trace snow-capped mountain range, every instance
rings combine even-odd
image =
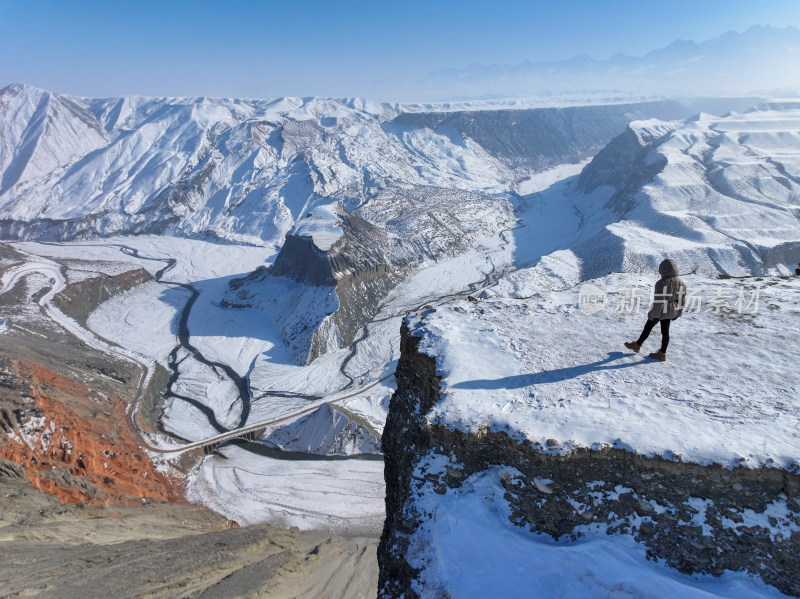
[[[350,100],[284,98],[276,100],[145,98],[84,99],[55,94],[25,85],[13,85],[0,91],[0,238],[76,239],[111,235],[148,233],[211,238],[262,245],[279,244],[301,217],[314,216],[304,229],[319,229],[330,243],[335,236],[335,218],[328,211],[314,212],[316,206],[340,203],[348,210],[358,208],[389,189],[451,189],[488,195],[517,193],[526,177],[558,164],[583,160],[595,154],[632,120],[646,118],[674,119],[692,116],[699,108],[670,101],[562,108],[439,111]],[[729,99],[710,110],[747,107],[753,100]]]
[[[638,57],[617,54],[606,60],[598,60],[584,55],[560,61],[525,61],[515,65],[486,65],[474,64],[462,69],[440,68],[430,73],[424,81],[431,97],[446,94],[450,97],[472,98],[512,96],[552,96],[584,90],[606,90],[607,97],[626,97],[632,94],[684,94],[692,96],[703,94],[739,94],[766,93],[791,87],[796,91],[800,86],[800,31],[794,27],[778,28],[766,26],[754,26],[743,32],[730,32],[701,43],[680,39],[667,46]]]
[[[660,260],[667,255],[677,260],[683,272],[698,272],[709,276],[792,275],[800,257],[800,102],[789,100],[762,103],[752,109],[719,117],[701,114],[684,123],[653,120],[634,122],[604,149],[578,175],[523,199],[517,210],[524,220],[535,218],[526,214],[533,210],[548,227],[550,236],[569,232],[566,205],[577,213],[579,235],[574,235],[556,251],[543,254],[534,268],[524,268],[509,274],[499,283],[499,294],[525,298],[544,289],[564,287],[614,272],[655,273]],[[525,256],[530,242],[519,232],[520,256]]]

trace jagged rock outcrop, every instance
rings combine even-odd
[[[404,321],[401,331],[401,356],[395,374],[398,389],[392,397],[382,438],[382,448],[384,456],[384,475],[386,487],[386,517],[378,551],[380,573],[378,591],[379,597],[413,597],[418,596],[410,588],[417,572],[404,558],[408,548],[408,534],[416,529],[418,522],[414,520],[409,500],[411,496],[415,463],[433,446],[432,430],[426,424],[425,415],[438,399],[439,387],[435,359],[418,352],[419,339],[411,336]]]
[[[750,572],[787,594],[800,596],[800,557],[797,534],[776,534],[767,527],[744,520],[747,513],[763,514],[772,503],[786,501],[787,518],[800,525],[800,475],[776,468],[727,468],[644,457],[619,448],[577,449],[563,455],[549,453],[542,447],[510,437],[505,431],[470,433],[427,421],[426,415],[439,399],[440,385],[435,358],[418,351],[419,340],[403,324],[400,360],[396,371],[397,391],[393,397],[383,437],[387,515],[378,554],[380,568],[379,597],[418,597],[412,585],[419,572],[406,560],[410,541],[424,517],[415,508],[414,493],[425,484],[432,484],[435,493],[446,494],[473,474],[498,465],[515,467],[522,476],[501,478],[511,510],[511,522],[534,532],[550,534],[554,539],[575,538],[577,527],[590,523],[606,523],[609,534],[629,534],[647,548],[648,556],[659,559],[682,572],[720,575],[726,570]],[[446,456],[447,467],[437,472],[423,472],[417,469],[424,456]],[[694,522],[699,508],[705,509],[703,527]],[[555,482],[543,485],[542,478]]]
[[[305,284],[315,286],[335,286],[336,282],[328,253],[315,245],[312,238],[293,235],[288,235],[270,271],[271,276],[286,277]]]
[[[319,249],[310,237],[288,236],[270,272],[271,276],[283,276],[308,285],[334,287],[339,307],[330,317],[331,323],[327,331],[317,331],[312,339],[308,357],[309,362],[326,351],[333,336],[338,338],[337,347],[344,347],[351,344],[363,326],[377,311],[380,301],[404,278],[405,270],[421,258],[412,248],[403,246],[400,240],[391,236],[383,229],[369,222],[357,213],[339,210],[342,237],[326,251]]]
[[[263,307],[278,323],[284,340],[300,363],[309,363],[326,352],[350,345],[362,332],[365,325],[377,313],[384,298],[416,268],[427,260],[435,261],[460,255],[480,239],[512,227],[515,219],[511,204],[506,198],[492,198],[479,194],[426,186],[384,191],[374,202],[350,212],[338,204],[333,209],[338,237],[332,244],[315,241],[315,227],[297,227],[288,235],[272,267],[257,270],[245,277],[233,280],[221,305],[235,309],[266,305],[267,282],[276,277],[287,278],[303,286],[289,292],[294,295],[278,311]],[[324,239],[330,243],[330,232]]]
[[[282,277],[301,284],[294,292],[298,296],[277,316],[285,343],[295,349],[295,355],[301,363],[309,363],[327,351],[350,345],[366,323],[377,311],[380,302],[404,277],[406,269],[419,258],[399,241],[357,214],[342,209],[337,212],[341,236],[330,248],[320,249],[311,235],[288,235],[273,265],[231,282],[229,291],[221,303],[222,307],[243,308],[257,306],[263,302],[262,291],[273,277]],[[315,309],[297,309],[301,306],[313,306]]]

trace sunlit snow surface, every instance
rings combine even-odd
[[[268,522],[277,526],[327,530],[345,534],[375,534],[381,529],[384,517],[384,497],[383,460],[367,459],[328,460],[283,458],[277,459],[252,453],[230,445],[221,451],[224,457],[213,456],[205,459],[186,490],[190,500],[199,502],[242,524]]]
[[[760,274],[768,269],[781,274],[793,274],[794,263],[800,260],[800,240],[798,236],[798,216],[800,212],[800,102],[765,103],[746,113],[717,117],[701,114],[662,139],[646,156],[645,164],[663,163],[665,167],[650,181],[644,181],[635,193],[616,196],[611,202],[619,211],[627,203],[633,207],[622,219],[610,225],[584,249],[586,253],[593,251],[615,256],[613,261],[607,261],[608,269],[640,271],[657,265],[660,256],[669,255],[683,263],[686,270],[699,267],[701,272],[722,271],[731,275]],[[630,124],[634,132],[645,130],[658,138],[666,123],[647,121]],[[594,276],[606,273],[601,271],[589,273]]]
[[[684,277],[691,297],[688,311],[672,324],[667,363],[645,357],[659,348],[660,334],[657,327],[637,355],[622,345],[638,338],[650,303],[649,293],[658,274],[646,275],[615,274],[562,290],[544,290],[524,299],[498,296],[510,287],[501,284],[477,301],[455,301],[409,316],[408,323],[420,340],[420,350],[436,358],[442,396],[426,417],[432,423],[466,431],[504,431],[519,441],[528,440],[544,452],[563,455],[583,446],[596,449],[612,446],[638,454],[705,464],[800,469],[800,382],[795,369],[800,357],[796,324],[800,315],[800,278],[770,277],[723,279],[691,275]],[[626,535],[607,535],[602,526],[583,526],[579,540],[554,542],[549,536],[531,534],[509,522],[510,509],[498,477],[503,472],[518,475],[513,469],[495,469],[474,475],[458,488],[448,488],[444,496],[428,482],[414,492],[413,509],[423,514],[420,527],[412,536],[408,563],[423,570],[414,588],[425,596],[483,597],[501,594],[505,597],[779,597],[781,593],[743,574],[729,572],[721,577],[687,576],[645,559],[644,549]],[[748,525],[761,525],[786,538],[799,529],[787,514],[785,497],[760,514],[747,510]],[[429,456],[418,467],[418,476],[448,468],[447,457]],[[690,498],[697,512],[695,526],[706,526],[704,501]],[[572,263],[564,256],[550,261],[548,269],[571,271]]]

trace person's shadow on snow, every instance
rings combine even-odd
[[[458,389],[515,389],[540,384],[554,383],[576,378],[582,375],[603,370],[614,370],[642,365],[653,362],[648,360],[642,360],[618,364],[611,363],[631,355],[616,351],[609,353],[605,359],[593,363],[526,374],[515,375],[494,380],[480,379],[456,383],[451,387]]]

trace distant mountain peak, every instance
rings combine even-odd
[[[800,70],[794,62],[786,60],[786,55],[800,53],[800,30],[794,27],[777,28],[770,26],[755,25],[742,32],[729,31],[715,38],[698,43],[692,40],[678,39],[664,47],[653,50],[640,57],[632,57],[619,53],[606,60],[599,60],[584,54],[567,59],[552,61],[523,61],[515,66],[481,65],[473,64],[463,69],[441,68],[430,73],[424,80],[432,97],[470,99],[489,95],[511,97],[536,96],[542,93],[568,93],[582,90],[613,91],[630,94],[674,95],[767,94],[775,89],[800,88]]]

